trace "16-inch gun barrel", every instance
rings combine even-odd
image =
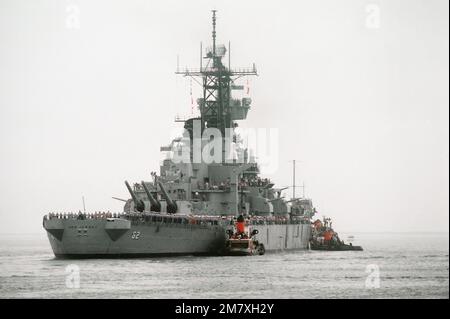
[[[166,201],[167,205],[167,213],[171,214],[175,214],[176,213],[178,208],[176,202],[172,200],[166,191],[161,182],[158,182],[159,187],[160,185],[161,191],[163,196]]]
[[[125,181],[125,184],[133,200],[135,209],[136,210],[139,212],[143,212],[145,208],[145,206],[144,202],[136,197],[136,194],[135,194],[127,181]]]
[[[159,201],[153,197],[143,180],[141,183],[144,189],[151,204],[151,208],[150,209],[151,211],[160,212],[161,210],[161,205]]]

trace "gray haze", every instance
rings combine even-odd
[[[248,66],[256,62],[260,76],[250,81],[250,94],[254,103],[245,127],[275,127],[280,129],[280,169],[271,177],[279,187],[292,184],[290,159],[298,159],[297,183],[306,182],[306,195],[311,196],[320,214],[333,217],[337,231],[448,231],[448,163],[448,102],[448,0],[399,0],[215,1],[156,1],[0,0],[0,212],[2,233],[42,232],[42,215],[52,211],[79,211],[85,195],[87,210],[120,211],[123,203],[112,200],[111,196],[129,198],[122,181],[150,180],[150,172],[159,170],[159,146],[168,144],[175,114],[190,114],[189,80],[174,75],[178,53],[181,66],[198,67],[200,41],[209,46],[211,27],[211,9],[218,9],[218,43],[232,44],[232,66]],[[367,24],[371,3],[380,8],[378,25]],[[198,89],[194,88],[194,98],[199,97]]]

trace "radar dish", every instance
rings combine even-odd
[[[216,46],[216,54],[214,54],[218,57],[222,57],[226,55],[227,50],[225,46],[226,45],[220,45]],[[212,47],[209,47],[206,49],[207,55],[212,55],[213,48]]]

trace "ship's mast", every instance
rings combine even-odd
[[[212,51],[214,57],[216,54],[216,33],[215,29],[216,25],[216,11],[218,10],[212,10],[213,14],[212,21],[213,29],[212,33],[213,45],[213,49]]]
[[[221,59],[225,56],[226,48],[222,45],[216,45],[216,10],[212,10],[212,48],[206,50],[206,56],[201,52],[202,58],[208,60],[205,64],[200,63],[200,69],[195,69],[177,70],[176,74],[193,77],[196,81],[202,85],[203,93],[203,97],[197,101],[200,111],[201,128],[202,132],[206,128],[217,128],[225,137],[225,132],[227,128],[232,128],[235,120],[240,120],[245,118],[246,112],[242,112],[245,116],[237,117],[237,111],[231,105],[232,99],[231,95],[232,85],[236,79],[244,76],[257,75],[255,64],[250,68],[233,70],[223,64]],[[185,129],[192,129],[192,119],[185,121]],[[239,102],[239,106],[250,108],[249,105],[244,105]]]

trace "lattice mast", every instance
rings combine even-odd
[[[235,120],[245,120],[251,101],[248,97],[241,100],[233,99],[231,93],[232,89],[242,89],[242,87],[234,86],[234,81],[244,76],[257,75],[255,64],[250,68],[242,69],[231,69],[229,64],[227,68],[223,63],[221,59],[225,56],[227,49],[222,45],[216,46],[216,10],[212,10],[212,47],[206,50],[206,55],[201,54],[200,69],[186,69],[182,71],[179,70],[175,73],[194,78],[196,82],[202,84],[203,96],[197,101],[200,112],[200,118],[194,118],[201,120],[201,125],[202,133],[205,128],[216,128],[220,130],[223,136],[225,136],[225,129],[233,127]],[[192,119],[185,121],[185,128],[189,130],[192,129]],[[203,66],[202,60],[206,60],[206,65]]]

